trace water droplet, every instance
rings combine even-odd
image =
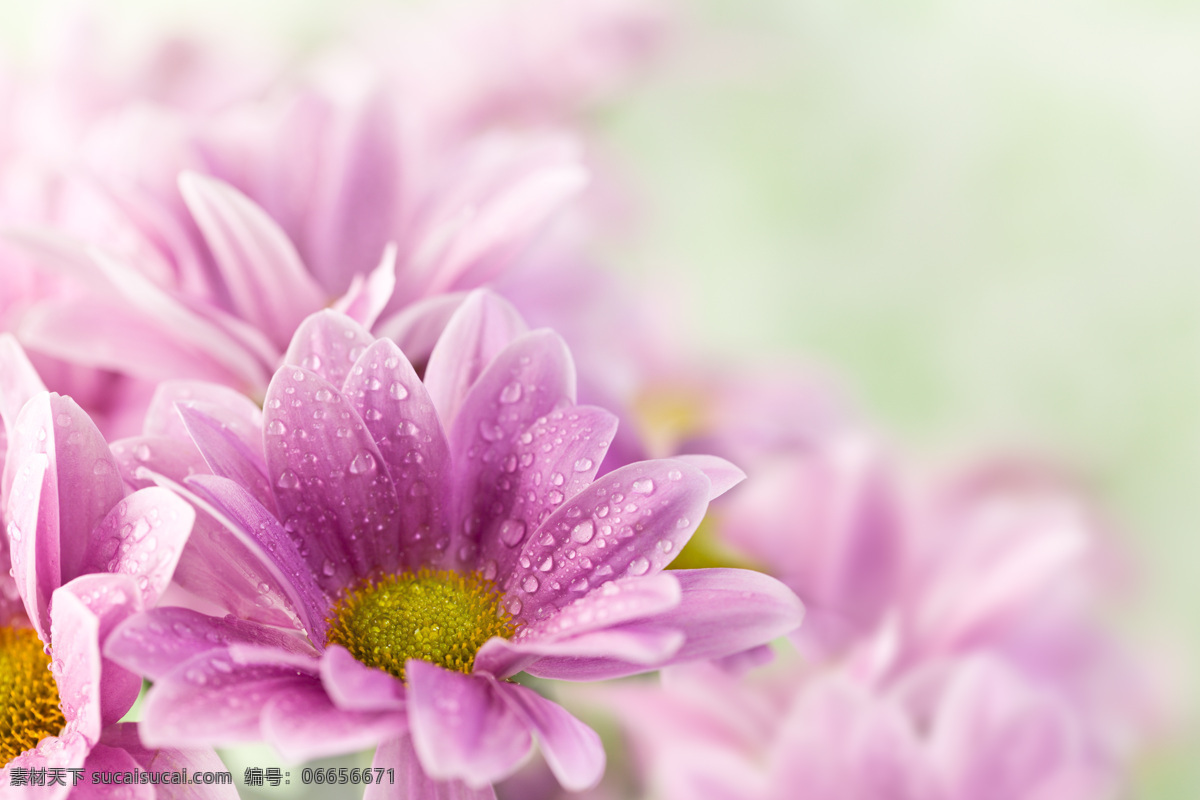
[[[528,593],[536,592],[539,587],[539,581],[535,576],[529,575],[524,580],[521,587]]]
[[[375,468],[375,459],[370,453],[364,450],[359,452],[351,462],[349,466],[349,470],[351,474],[359,475],[368,473]]]
[[[300,484],[299,478],[293,470],[289,469],[285,469],[280,475],[276,483],[278,488],[288,490],[298,488]]]
[[[301,365],[305,368],[316,373],[320,370],[322,363],[320,356],[315,353],[311,353],[302,359]]]
[[[655,489],[655,484],[651,479],[648,478],[636,481],[632,485],[632,490],[640,494],[647,495],[651,495]]]
[[[577,460],[574,464],[574,470],[577,472],[585,472],[592,468],[594,462],[589,458],[585,457]]]
[[[556,486],[562,486],[565,480],[563,474],[559,472],[554,472],[551,477],[551,482]]]
[[[584,592],[588,590],[589,584],[586,577],[581,577],[570,585],[570,590],[576,592]]]
[[[405,400],[409,395],[409,390],[399,381],[393,381],[389,387],[389,393],[392,398],[399,400]]]
[[[521,613],[523,606],[522,601],[518,598],[511,598],[506,607],[511,616],[516,616]]]
[[[502,542],[507,546],[514,547],[518,545],[523,539],[526,532],[526,525],[521,521],[509,519],[502,522],[499,529],[499,535]]]
[[[564,499],[563,493],[557,490],[551,490],[548,494],[547,498],[550,504],[556,506],[562,503]]]
[[[327,577],[332,577],[335,573],[335,566],[331,560],[327,559],[323,562],[322,570],[322,574]]]
[[[503,437],[503,430],[494,422],[483,420],[479,424],[479,431],[481,436],[485,441],[494,442]]]
[[[668,478],[672,481],[676,481],[681,480],[682,474],[680,470],[676,469],[671,469],[668,474]]]
[[[276,418],[269,423],[267,427],[267,432],[272,435],[283,435],[287,433],[287,427],[282,421]]]
[[[639,557],[631,562],[628,568],[629,573],[636,576],[645,574],[649,568],[649,561],[643,557]]]
[[[689,519],[685,517],[680,517],[676,522],[676,528],[681,530],[689,527],[691,523]]]
[[[314,399],[319,402],[326,403],[333,400],[333,394],[328,388],[320,388],[314,395]]]
[[[544,560],[539,566],[538,569],[543,572],[549,572],[553,568],[554,564],[552,556],[547,556]]]
[[[595,524],[590,520],[585,520],[574,527],[571,533],[572,539],[582,544],[590,541],[595,536]]]
[[[522,388],[519,382],[513,381],[505,386],[501,391],[499,397],[500,402],[504,404],[510,404],[515,403],[520,400],[522,392]]]

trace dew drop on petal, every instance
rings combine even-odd
[[[351,474],[359,475],[367,473],[371,471],[375,468],[375,459],[370,453],[364,450],[359,452],[350,463],[349,470]]]
[[[520,614],[523,608],[522,601],[518,598],[513,598],[507,603],[506,608],[511,615],[516,616]]]
[[[637,493],[645,495],[650,495],[654,492],[655,488],[653,480],[647,478],[633,482],[632,486],[632,490]]]
[[[332,577],[335,573],[335,566],[331,560],[327,559],[323,562],[322,570],[322,574],[327,577]]]
[[[267,425],[267,432],[272,435],[283,435],[287,433],[287,427],[280,419],[274,419]]]
[[[398,400],[405,400],[409,395],[408,389],[399,381],[393,381],[389,387],[389,393],[391,397]]]
[[[552,556],[547,556],[543,562],[539,565],[538,569],[543,572],[549,572],[553,568],[554,564]]]
[[[680,517],[676,522],[676,528],[681,530],[689,527],[691,523],[687,517]]]
[[[516,520],[508,519],[501,523],[499,530],[499,535],[502,542],[509,547],[515,547],[523,540],[526,532],[526,527],[523,522]]]
[[[574,470],[577,472],[585,472],[593,467],[593,461],[589,458],[585,457],[577,460],[574,464]]]
[[[298,488],[300,484],[299,478],[293,470],[289,469],[285,469],[280,475],[276,483],[278,488],[288,490]]]
[[[591,541],[595,534],[595,526],[591,519],[582,522],[576,525],[571,532],[571,536],[573,540],[582,544]]]
[[[649,561],[644,557],[639,557],[631,562],[628,568],[630,574],[635,575],[643,575],[649,570]]]
[[[523,580],[522,588],[528,593],[536,592],[539,587],[539,582],[536,576],[530,575]]]
[[[522,388],[519,382],[513,381],[506,385],[501,391],[499,397],[500,402],[504,404],[510,404],[515,403],[520,400],[522,392]]]
[[[581,577],[570,585],[570,590],[576,592],[583,592],[587,591],[589,587],[589,583],[586,577]]]

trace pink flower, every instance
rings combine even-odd
[[[789,590],[762,574],[737,570],[662,571],[699,524],[709,500],[740,480],[740,471],[717,458],[697,457],[636,463],[597,478],[616,420],[603,409],[574,404],[574,368],[562,340],[548,330],[528,332],[512,308],[488,293],[473,293],[454,314],[429,359],[422,382],[394,342],[375,338],[345,316],[325,311],[303,323],[267,393],[261,434],[244,426],[242,415],[211,404],[180,404],[179,413],[212,474],[192,474],[158,442],[163,458],[126,461],[141,476],[175,486],[236,539],[251,563],[235,563],[233,572],[269,571],[275,581],[260,590],[272,599],[275,586],[299,626],[289,631],[179,608],[155,610],[126,622],[108,643],[109,656],[155,681],[144,708],[143,736],[153,744],[230,743],[264,738],[291,759],[349,752],[378,743],[374,765],[394,769],[413,794],[433,793],[436,781],[490,797],[490,784],[517,769],[536,735],[551,769],[566,788],[586,788],[599,780],[604,760],[598,737],[558,706],[509,678],[523,671],[541,677],[582,681],[629,675],[691,660],[720,657],[762,644],[798,625],[801,607]]]
[[[93,797],[104,787],[91,783],[91,771],[167,770],[220,770],[220,762],[211,750],[148,750],[138,743],[134,725],[117,723],[139,696],[141,678],[101,656],[101,643],[114,627],[129,616],[153,605],[167,586],[195,516],[190,506],[167,491],[156,487],[128,493],[109,448],[91,420],[72,400],[42,391],[31,398],[8,427],[9,441],[3,477],[7,526],[5,554],[11,558],[12,578],[5,578],[5,596],[17,595],[23,610],[6,604],[0,630],[0,657],[5,663],[0,691],[0,749],[5,766],[0,774],[0,795],[7,797]],[[83,769],[82,779],[74,789],[70,772],[63,772],[67,785],[33,789],[20,787],[19,771],[40,768]],[[195,796],[236,797],[231,787],[196,790]],[[148,787],[147,797],[184,796]]]

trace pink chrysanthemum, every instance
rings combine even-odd
[[[93,423],[72,400],[42,391],[31,398],[10,425],[3,484],[7,499],[3,562],[12,564],[12,577],[5,576],[0,631],[0,797],[89,798],[110,787],[92,780],[92,772],[221,770],[220,762],[211,750],[155,750],[141,746],[134,725],[118,722],[133,704],[141,688],[141,678],[101,656],[101,641],[123,619],[155,604],[167,585],[192,525],[193,508],[163,488],[151,487],[129,494],[109,448]],[[146,784],[144,797],[237,797],[233,787],[179,786],[164,789]],[[33,788],[17,779],[17,770],[58,769],[65,782]],[[10,400],[18,393],[11,371],[0,400]],[[77,785],[70,769],[82,769]]]
[[[764,574],[738,570],[662,571],[700,523],[709,499],[741,479],[740,471],[717,458],[697,457],[634,464],[596,478],[616,420],[601,408],[574,405],[574,369],[562,340],[547,330],[528,332],[511,308],[486,293],[475,293],[455,313],[429,359],[423,383],[394,342],[375,338],[345,316],[325,311],[303,323],[267,393],[261,431],[245,429],[242,418],[213,404],[179,404],[180,415],[211,474],[186,475],[188,459],[157,440],[155,452],[128,461],[139,476],[177,485],[207,515],[219,520],[255,563],[226,565],[225,570],[253,574],[266,564],[286,606],[303,631],[290,631],[181,608],[157,609],[127,622],[108,640],[108,656],[154,680],[144,708],[143,736],[151,743],[217,743],[265,739],[290,758],[304,759],[378,745],[374,765],[395,769],[409,788],[450,780],[484,795],[526,757],[534,734],[561,783],[575,789],[596,783],[604,765],[597,736],[557,705],[509,678],[523,671],[547,679],[590,680],[636,673],[683,661],[723,656],[767,642],[797,626],[802,608],[792,593]]]

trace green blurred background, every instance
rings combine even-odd
[[[610,249],[615,263],[650,283],[675,285],[701,344],[725,354],[799,353],[839,374],[862,405],[908,448],[935,458],[995,447],[1028,449],[1058,459],[1082,474],[1110,510],[1139,566],[1137,589],[1112,600],[1121,625],[1163,659],[1164,677],[1178,684],[1182,733],[1157,746],[1141,766],[1133,797],[1172,800],[1200,798],[1200,742],[1189,695],[1200,657],[1200,252],[1200,6],[1171,0],[699,0],[674,4],[675,29],[661,59],[626,101],[603,112],[597,123],[644,200],[645,221]],[[191,3],[112,0],[97,6],[119,47],[169,22],[253,41],[314,43],[334,34],[350,4],[291,0],[213,0]],[[0,46],[24,52],[42,9],[37,4],[0,0]]]

